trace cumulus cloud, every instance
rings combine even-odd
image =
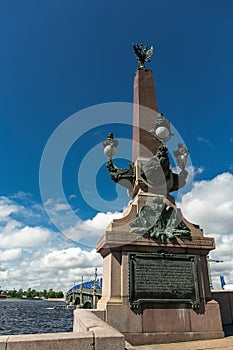
[[[184,215],[192,221],[200,222],[207,233],[220,233],[222,234],[231,232],[233,228],[233,175],[229,173],[224,173],[219,175],[213,179],[208,181],[207,180],[194,183],[193,190],[182,197],[181,205]]]
[[[27,208],[20,204],[15,200],[16,196],[13,198],[0,197],[0,218],[1,222],[0,241],[0,249],[23,248],[34,247],[39,245],[45,243],[49,238],[50,233],[48,229],[42,227],[30,225],[31,219],[36,213],[32,213],[28,217],[28,224],[26,225],[22,222],[16,219],[17,214],[19,217],[21,212],[26,212]]]
[[[95,252],[95,242],[102,234],[112,219],[122,217],[122,213],[98,213],[91,219],[84,221],[77,217],[76,224],[68,228],[65,236],[48,226],[46,216],[38,202],[31,205],[22,203],[23,196],[21,196],[21,202],[17,203],[17,197],[13,198],[0,197],[0,223],[1,227],[0,240],[0,286],[10,288],[32,288],[41,289],[48,288],[67,290],[75,283],[79,283],[83,275],[85,280],[93,279],[95,267],[98,267],[98,272],[101,276],[102,268],[102,257]],[[233,241],[233,175],[229,173],[223,173],[210,180],[206,180],[195,182],[192,189],[188,193],[184,194],[178,204],[182,209],[183,214],[189,221],[199,224],[204,230],[204,235],[215,237],[216,249],[209,254],[212,259],[225,260],[221,264],[211,263],[212,279],[216,288],[220,288],[219,276],[224,275],[227,283],[233,283],[233,255],[232,251]],[[55,210],[61,221],[68,221],[66,207],[59,203],[57,207],[52,203]],[[89,248],[81,248],[80,243],[88,244]],[[37,215],[39,224],[33,220]],[[202,170],[194,169],[200,174]],[[22,216],[23,211],[27,214]],[[72,237],[73,241],[67,239]]]
[[[122,213],[99,213],[91,219],[84,221],[76,216],[76,225],[70,229],[73,234],[76,241],[72,241],[60,232],[55,231],[51,224],[49,226],[47,216],[40,203],[33,202],[32,197],[27,194],[20,193],[8,198],[6,197],[0,197],[0,224],[1,228],[0,235],[0,284],[4,289],[14,288],[18,289],[20,288],[27,289],[28,287],[40,289],[47,289],[51,288],[66,291],[73,285],[75,280],[78,284],[83,276],[85,280],[93,279],[95,266],[98,268],[98,274],[101,275],[102,271],[102,259],[100,255],[95,252],[95,242],[101,235],[104,229],[113,218],[122,217]],[[67,216],[67,206],[60,202],[54,203],[51,200],[51,205],[54,210],[54,215],[59,215],[61,222],[69,223],[69,216]],[[88,242],[92,248],[81,249],[78,245],[82,241]]]
[[[0,198],[0,220],[7,220],[12,213],[15,213],[19,211],[19,205],[16,204],[6,197],[2,196]]]
[[[56,212],[65,211],[69,209],[71,207],[67,204],[59,203],[57,203],[54,208],[54,209]]]
[[[94,217],[86,220],[81,220],[78,214],[79,210],[77,209],[74,210],[71,206],[58,200],[50,199],[46,201],[45,206],[48,214],[54,225],[68,238],[78,243],[90,247],[95,247],[97,241],[101,236],[104,232],[104,230],[113,219],[121,218],[123,214],[122,212],[107,212],[105,213],[101,212],[97,213]]]
[[[98,267],[98,275],[102,275],[102,259],[100,255],[95,252],[95,250],[89,251],[84,250],[79,247],[70,248],[61,250],[52,249],[45,253],[44,250],[38,250],[35,254],[30,256],[30,259],[27,258],[20,263],[1,272],[0,273],[0,277],[1,285],[3,285],[6,280],[10,281],[14,280],[14,285],[9,287],[21,288],[19,287],[26,288],[30,287],[40,289],[42,290],[52,288],[55,290],[61,290],[65,291],[71,288],[74,283],[80,283],[83,275],[84,280],[92,280],[94,277],[94,269]]]
[[[223,173],[210,180],[205,180],[194,183],[193,189],[188,193],[183,196],[181,201],[179,204],[185,217],[192,222],[200,225],[204,230],[204,234],[215,238],[216,249],[209,254],[213,260],[223,260],[223,263],[211,263],[212,276],[215,288],[220,287],[219,278],[221,274],[225,276],[228,283],[233,283],[233,252],[232,254],[233,239],[233,175],[229,173]]]
[[[101,262],[100,256],[96,254],[95,250],[89,251],[82,250],[79,246],[71,248],[60,250],[55,250],[48,253],[40,257],[37,261],[36,266],[42,269],[48,269],[48,267],[51,269],[58,269],[66,270],[72,268],[77,268],[84,269],[89,268],[95,266],[100,266]]]
[[[113,219],[117,219],[122,217],[123,213],[117,212],[112,213],[108,212],[106,213],[97,213],[93,218],[83,221],[78,219],[76,224],[63,231],[64,234],[71,239],[84,245],[91,247],[95,247],[97,240],[103,235],[104,231],[109,224]]]
[[[90,226],[95,228],[104,230],[109,224],[113,219],[117,219],[122,218],[123,214],[124,213],[118,212],[113,212],[115,213],[109,212],[105,213],[97,213],[95,217],[94,218],[90,220],[86,220],[86,224]]]
[[[0,235],[0,247],[8,249],[9,248],[13,248],[18,247],[22,248],[37,247],[42,244],[46,243],[46,241],[48,241],[50,234],[49,230],[48,230],[44,228],[36,227],[28,227],[30,226],[21,227],[13,226],[11,221],[3,230],[3,231]],[[9,228],[10,226],[11,230]]]
[[[10,249],[6,250],[0,250],[0,261],[1,261],[15,260],[22,256],[22,250],[20,249]]]

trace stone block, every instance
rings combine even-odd
[[[95,311],[78,309],[74,311],[74,320],[75,318],[74,327],[74,331],[78,331],[80,329],[85,329],[88,331],[93,332],[94,338],[95,350],[111,349],[112,350],[125,350],[125,339],[124,335],[117,330],[110,326],[95,315]]]
[[[125,334],[125,337],[128,342],[132,344],[133,349],[138,346],[148,345],[149,350],[149,345],[154,344],[160,344],[162,349],[162,344],[167,344],[184,342],[189,341],[201,340],[216,339],[223,338],[222,332],[195,332],[197,333],[191,332],[161,332],[159,333],[131,333]],[[187,349],[182,347],[177,347],[177,349]],[[220,347],[219,350],[223,350]],[[183,344],[178,344],[180,346]],[[171,348],[166,348],[169,349]],[[146,350],[146,346],[145,349]]]
[[[164,333],[166,332],[162,333],[126,333],[124,334],[127,341],[128,342],[134,346],[141,345],[159,344],[168,343],[168,333]]]
[[[169,333],[168,336],[168,343],[184,342],[188,341],[205,340],[212,339],[216,339],[223,338],[223,333],[221,332],[213,332],[209,331],[211,332],[193,332],[179,333],[173,332],[175,333]]]
[[[90,332],[85,332],[83,333],[59,333],[43,334],[21,335],[13,335],[8,338],[7,346],[6,350],[93,350],[93,334]]]
[[[222,323],[220,314],[219,309],[219,305],[216,301],[212,300],[205,305],[205,309],[203,313],[199,313],[191,309],[189,309],[190,316],[191,332],[221,332],[222,330]]]
[[[105,321],[106,317],[106,313],[105,310],[92,309],[91,312],[94,314],[103,321],[105,322],[106,320]]]
[[[0,350],[6,350],[6,347],[7,341],[9,337],[10,336],[0,336]]]
[[[143,332],[147,333],[160,332],[186,332],[190,331],[189,316],[189,311],[186,307],[181,305],[177,306],[168,304],[164,305],[153,305],[153,304],[149,307],[144,309],[143,314]]]
[[[115,304],[107,304],[106,309],[106,322],[110,325],[115,328],[119,331],[123,333],[124,332],[142,332],[142,315],[138,314],[135,314],[130,308],[130,306],[127,297],[127,302],[126,300],[121,303]]]
[[[125,336],[113,328],[111,327],[107,328],[102,327],[98,327],[96,328],[92,328],[93,333],[94,331],[95,343],[95,350],[111,349],[112,350],[125,350]]]
[[[101,325],[106,324],[91,311],[93,310],[76,309],[74,312],[74,322],[73,331],[76,332],[84,331],[88,331],[92,328],[96,327],[100,327]]]
[[[217,301],[219,303],[221,315],[222,323],[224,326],[227,325],[231,325],[233,322],[232,314],[233,302],[233,293],[231,292],[226,291],[222,290],[224,291],[219,291],[217,292],[213,291],[212,293],[213,299]]]

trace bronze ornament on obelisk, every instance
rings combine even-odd
[[[103,143],[105,153],[108,157],[107,168],[113,181],[126,187],[133,199],[121,218],[113,220],[97,243],[96,250],[103,256],[103,282],[102,297],[98,303],[97,308],[107,323],[122,332],[128,341],[134,345],[141,344],[163,343],[223,337],[219,305],[212,298],[208,276],[207,257],[209,251],[215,249],[214,238],[205,237],[199,226],[189,222],[184,218],[171,193],[185,185],[188,173],[186,168],[189,152],[181,142],[174,153],[179,174],[174,173],[171,166],[166,141],[172,137],[170,122],[158,110],[152,71],[145,67],[145,62],[149,62],[154,48],[137,44],[132,44],[138,63],[134,81],[133,142],[132,161],[128,169],[120,169],[114,164],[113,159],[118,143],[111,132]]]

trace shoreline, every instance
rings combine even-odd
[[[29,300],[32,301],[41,301],[58,302],[65,302],[65,298],[46,298],[48,299],[44,298],[17,298],[11,297],[8,297],[4,298],[0,298],[0,302],[3,301],[22,301],[20,300],[25,301]]]

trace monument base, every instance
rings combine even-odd
[[[108,324],[124,334],[126,340],[133,345],[143,345],[169,343],[197,340],[204,340],[222,338],[224,337],[219,307],[219,305],[216,301],[212,300],[206,303],[204,312],[200,313],[184,304],[144,304],[142,314],[136,314],[131,310],[130,305],[127,299],[119,300],[113,298],[107,301],[100,300],[97,306],[97,310],[103,310],[105,314],[105,320]]]
[[[105,320],[108,324],[124,334],[127,341],[133,345],[138,345],[211,339],[224,337],[219,307],[218,303],[212,299],[209,283],[207,261],[206,257],[210,250],[214,249],[214,238],[203,237],[203,232],[198,227],[185,221],[190,228],[192,234],[190,238],[184,237],[176,237],[176,241],[163,243],[129,233],[126,222],[124,227],[126,231],[122,231],[122,227],[116,219],[97,243],[97,251],[103,256],[103,281],[102,296],[97,305],[97,309],[105,312]],[[133,256],[135,263],[135,273],[133,275],[130,260]],[[165,273],[165,281],[160,281],[162,269]],[[147,258],[146,264],[140,258]],[[150,266],[152,260],[155,259],[155,264]]]
[[[147,305],[147,309],[144,308],[143,315],[135,316],[130,309],[130,306],[125,303],[106,303],[104,308],[105,312],[105,318],[107,323],[122,333],[123,333],[127,341],[133,345],[142,345],[157,344],[187,341],[215,339],[224,337],[218,303],[214,301],[211,301],[206,304],[204,314],[197,314],[194,310],[185,308],[185,305],[165,305]],[[98,309],[102,306],[99,302]]]

